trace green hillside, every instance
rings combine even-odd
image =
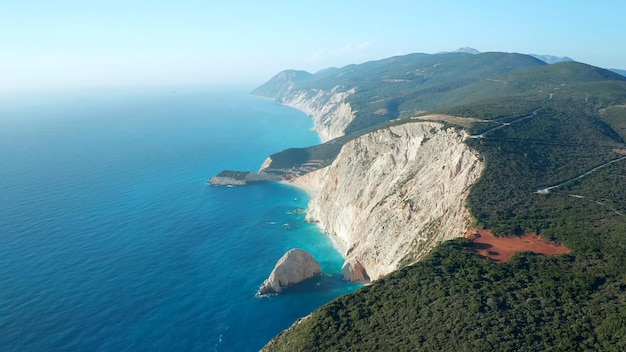
[[[425,98],[405,92],[397,106],[399,115],[408,115],[411,108],[466,117],[478,117],[490,122],[476,123],[466,129],[475,137],[467,140],[468,145],[480,152],[486,163],[484,174],[471,190],[468,205],[478,227],[493,229],[497,235],[509,236],[525,232],[536,232],[546,239],[569,246],[573,253],[551,257],[520,252],[510,262],[497,264],[469,252],[465,239],[441,244],[426,260],[406,268],[352,294],[341,297],[323,307],[272,342],[267,350],[290,351],[406,351],[410,350],[483,351],[488,350],[521,351],[553,350],[564,351],[594,350],[621,351],[626,349],[626,143],[626,78],[605,70],[576,62],[564,62],[551,65],[538,65],[502,72]],[[470,59],[466,67],[471,67],[474,56],[460,57],[448,61]],[[405,119],[392,123],[412,123]],[[356,92],[354,100],[364,99]]]
[[[346,134],[352,134],[402,116],[413,115],[421,111],[447,106],[441,97],[446,93],[483,80],[489,77],[531,67],[547,65],[544,62],[527,55],[504,53],[484,53],[475,55],[464,53],[449,53],[445,54],[413,54],[364,63],[359,65],[350,65],[339,69],[324,71],[311,75],[296,71],[285,71],[280,73],[267,83],[254,90],[252,94],[275,98],[281,97],[288,87],[303,90],[319,89],[329,91],[338,86],[340,91],[356,88],[358,92],[347,99],[355,112],[355,119],[346,130]]]

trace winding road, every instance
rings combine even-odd
[[[626,156],[622,156],[596,166],[576,176],[550,186],[543,186],[537,189],[534,193],[541,194],[548,194],[551,190],[562,186],[568,183],[582,178],[592,173],[609,165],[622,160],[626,160]],[[480,138],[485,138],[485,135],[496,130],[500,129],[533,117],[537,115],[538,112],[545,107],[538,107],[529,114],[520,117],[507,122],[500,122],[500,125],[488,129],[479,134],[469,136],[469,138],[479,139]],[[589,199],[599,205],[608,206],[603,203],[597,201],[584,196],[576,195],[569,195],[573,197]],[[541,101],[543,102],[548,101],[552,99],[554,94],[550,93],[548,97]],[[619,215],[623,216],[625,215],[614,209],[609,207],[611,210]]]
[[[539,107],[534,110],[528,115],[525,115],[505,123],[506,122],[500,122],[500,125],[491,128],[486,130],[480,134],[474,135],[469,136],[469,138],[484,138],[485,134],[486,134],[495,130],[500,129],[530,118],[536,116],[537,112],[544,108],[543,107]],[[548,97],[544,99],[538,102],[544,102],[548,101],[552,99],[554,94],[550,93]],[[501,118],[506,118],[505,116]],[[509,117],[511,116],[506,116]]]
[[[566,180],[554,185],[540,188],[534,193],[541,194],[548,194],[550,190],[564,185],[570,182],[584,177],[598,170],[616,162],[626,159],[626,156],[623,156],[612,160],[594,167],[592,169],[588,170],[581,174],[572,178]]]
[[[470,135],[469,138],[484,138],[487,133],[500,129],[504,127],[510,126],[513,124],[533,117],[536,116],[537,112],[544,108],[543,107],[539,107],[532,111],[529,115],[525,115],[518,118],[510,121],[508,122],[500,122],[500,125],[491,128],[486,130],[480,134],[474,135]]]

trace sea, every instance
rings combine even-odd
[[[33,94],[0,97],[0,351],[256,351],[293,322],[338,296],[357,290],[359,286],[341,279],[342,258],[329,239],[314,224],[305,222],[303,211],[310,197],[298,188],[276,182],[239,187],[211,187],[206,180],[222,170],[257,170],[268,155],[290,147],[302,147],[320,143],[309,118],[298,110],[275,104],[272,100],[251,96],[246,89],[221,89],[212,87],[97,90]],[[292,247],[308,250],[320,263],[325,274],[292,287],[277,296],[257,297],[256,292],[279,258]]]

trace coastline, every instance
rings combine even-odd
[[[330,165],[281,182],[301,189],[311,197],[306,208],[306,221],[317,224],[321,232],[329,237],[344,259],[348,272],[349,281],[360,281],[363,276],[357,273],[366,273],[369,281],[378,279],[398,269],[405,262],[417,261],[439,242],[462,236],[467,230],[469,214],[460,200],[467,197],[469,187],[480,175],[484,166],[476,154],[464,144],[465,134],[446,127],[439,122],[417,121],[365,134],[344,145],[335,160]],[[398,145],[399,137],[404,141]]]
[[[316,221],[311,221],[308,213],[311,200],[319,194],[322,188],[321,180],[325,177],[325,174],[330,165],[325,167],[312,171],[300,176],[287,180],[284,179],[278,182],[285,185],[296,188],[306,193],[309,197],[309,201],[305,210],[305,222],[314,223],[320,232],[329,238],[333,247],[340,255],[343,259],[342,268],[346,263],[347,244],[340,240],[338,237],[323,231]],[[308,130],[315,132],[319,139],[319,144],[327,142],[322,137],[316,120],[313,115],[308,114],[305,110],[298,108],[296,105],[280,103],[275,99],[273,99],[276,104],[302,112],[313,122],[313,126]],[[263,169],[268,162],[269,156],[260,168]]]
[[[333,246],[343,258],[344,262],[342,265],[345,265],[347,259],[346,254],[347,248],[347,244],[341,241],[338,237],[323,231],[321,227],[318,225],[318,221],[311,221],[309,214],[309,208],[311,200],[319,195],[322,185],[320,182],[326,176],[325,174],[330,165],[325,167],[288,180],[281,180],[279,183],[301,190],[309,196],[309,201],[304,212],[306,213],[305,221],[316,225],[320,232],[329,238]]]
[[[304,211],[305,215],[305,221],[309,223],[315,224],[319,231],[330,239],[332,245],[335,250],[340,254],[344,261],[343,266],[346,262],[346,245],[339,241],[337,237],[330,234],[324,231],[318,226],[316,221],[310,221],[308,214],[308,208],[309,204],[307,204],[307,207]],[[318,189],[312,186],[305,183],[299,182],[294,182],[290,180],[285,180],[278,182],[287,186],[293,187],[302,191],[308,195],[311,199],[317,195]]]

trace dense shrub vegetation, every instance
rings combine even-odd
[[[298,324],[270,345],[271,349],[287,351],[404,351],[415,350],[466,351],[529,351],[550,350],[569,351],[588,350],[621,351],[626,348],[625,324],[626,302],[624,277],[615,271],[607,272],[603,268],[601,255],[564,255],[552,257],[540,256],[529,253],[518,254],[509,262],[496,264],[465,251],[465,240],[458,240],[441,245],[424,261],[414,266],[403,269],[353,294],[341,297],[316,311],[305,322]]]

